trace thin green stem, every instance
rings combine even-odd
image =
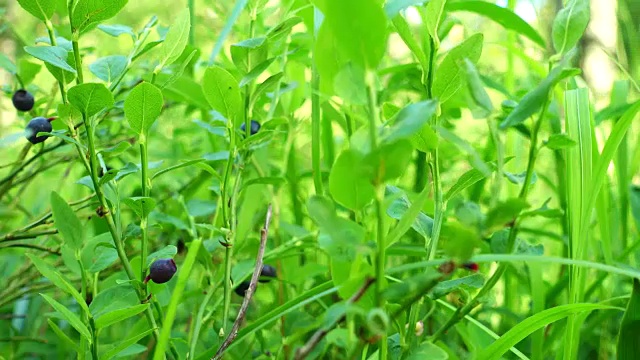
[[[161,360],[165,359],[165,350],[170,343],[171,330],[177,313],[178,306],[183,300],[183,294],[192,271],[200,247],[202,243],[202,239],[196,238],[191,244],[186,258],[179,273],[177,283],[174,289],[167,311],[162,330],[158,339],[158,342],[154,353],[153,360]],[[174,356],[178,354],[175,351]],[[176,357],[178,360],[180,357]]]
[[[142,213],[140,225],[142,238],[141,244],[140,281],[144,280],[146,276],[146,261],[148,253],[148,228],[147,230],[148,215],[145,210],[145,206],[142,206]],[[146,140],[146,136],[141,135],[140,140],[141,173],[142,197],[149,197],[149,186],[150,180],[148,176],[148,154]]]
[[[380,186],[382,182],[375,180],[375,192],[376,196],[374,200],[376,211],[376,218],[377,222],[376,229],[376,241],[377,245],[376,264],[376,303],[379,308],[384,308],[386,302],[383,295],[383,291],[385,283],[386,249],[384,219],[385,214],[382,204],[384,197],[384,187]],[[369,119],[369,139],[371,143],[371,153],[376,152],[378,145],[378,127],[381,123],[375,86],[375,74],[371,72],[367,74],[367,88]],[[385,332],[380,341],[379,359],[387,359],[387,336]]]
[[[311,91],[312,121],[312,164],[314,185],[316,194],[321,195],[324,193],[323,186],[321,166],[321,127],[320,106],[319,87],[320,77],[315,65],[312,65]]]
[[[242,177],[242,169],[239,170],[234,183],[234,190],[230,202],[231,202],[230,225],[231,232],[230,233],[232,238],[230,243],[226,244],[225,255],[224,295],[223,320],[223,327],[226,331],[229,320],[229,315],[231,295],[231,269],[233,250],[233,246],[235,245],[237,237],[237,199]]]
[[[79,34],[75,33],[71,36],[73,37],[72,45],[73,49],[76,68],[77,76],[77,84],[81,84],[84,82],[83,81],[82,59],[80,54],[78,40]]]
[[[201,328],[203,324],[204,313],[212,297],[215,292],[215,286],[210,286],[207,290],[206,294],[200,305],[198,312],[195,319],[195,323],[191,339],[190,346],[190,350],[188,354],[187,359],[194,359],[196,354],[196,348],[198,341]]]
[[[91,349],[93,360],[99,359],[98,352],[98,336],[96,326],[93,317],[90,317],[89,319],[91,331],[92,339]]]
[[[46,25],[48,35],[52,46],[57,46],[57,42],[54,31],[53,26],[49,20],[45,20],[45,27]],[[67,100],[65,86],[64,82],[62,82],[58,81],[59,86],[62,100],[64,105],[65,104],[67,103]]]
[[[486,295],[498,282],[507,269],[508,263],[500,263],[498,267],[494,273],[476,295],[466,304],[462,308],[458,308],[445,324],[438,329],[430,339],[435,342],[440,339],[442,335],[465,316],[470,313],[472,309],[476,307],[480,299]],[[539,130],[549,105],[549,98],[547,97],[540,114],[533,127],[526,174],[524,183],[520,192],[519,198],[525,201],[529,192],[538,152],[537,142]],[[516,218],[513,225],[510,230],[507,242],[507,253],[511,253],[515,247],[516,239],[520,223],[519,218]]]

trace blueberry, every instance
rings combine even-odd
[[[150,272],[147,278],[147,282],[150,278],[154,283],[160,284],[168,282],[173,276],[177,272],[177,267],[173,259],[158,259],[151,264],[150,268]]]
[[[33,144],[41,143],[49,137],[45,135],[41,136],[36,136],[40,132],[52,132],[52,126],[49,119],[42,117],[36,117],[31,120],[28,124],[26,128],[26,136],[27,140]]]
[[[260,130],[261,126],[259,122],[255,120],[251,120],[251,124],[250,135],[254,135]],[[247,123],[243,122],[240,127],[241,132],[243,135],[246,134],[246,124]]]
[[[260,282],[264,283],[272,281],[268,278],[276,278],[277,276],[277,272],[276,268],[270,265],[269,265],[264,264],[261,273],[261,277],[266,277],[266,279],[259,279],[259,283]]]
[[[249,289],[250,283],[250,281],[245,281],[241,283],[234,289],[234,291],[235,293],[240,296],[243,297],[245,296],[245,292]]]
[[[29,111],[33,108],[34,104],[34,99],[33,95],[24,89],[20,89],[15,92],[12,98],[12,101],[15,108],[20,111]]]

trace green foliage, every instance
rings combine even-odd
[[[640,272],[634,268],[640,225],[640,147],[637,143],[639,102],[636,13],[628,0],[617,1],[619,42],[610,57],[617,66],[611,92],[591,90],[593,38],[584,36],[588,22],[598,27],[600,13],[591,14],[589,1],[565,0],[555,15],[541,8],[552,2],[525,2],[381,0],[305,0],[165,3],[161,6],[125,0],[18,0],[0,8],[6,50],[0,56],[3,118],[0,125],[0,295],[0,354],[8,358],[115,359],[307,358],[312,359],[480,359],[631,358],[637,353],[636,319]],[[46,141],[34,146],[25,139],[24,127],[34,116],[48,119],[54,127]],[[161,258],[178,268],[174,277],[160,285],[150,278],[149,266]],[[11,96],[21,88],[33,94],[36,103],[30,112],[13,111]],[[251,135],[239,129],[255,122],[261,127]],[[245,291],[254,272],[257,280],[254,293]],[[259,262],[270,275],[260,276]]]

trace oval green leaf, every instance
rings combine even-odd
[[[155,86],[147,82],[143,82],[136,86],[127,97],[124,104],[124,109],[125,115],[132,129],[140,135],[146,134],[152,125],[161,113],[163,105],[163,99],[162,92]]]
[[[113,94],[102,84],[94,83],[87,83],[74,86],[68,92],[68,101],[87,117],[91,117],[103,110],[111,108],[114,104]]]

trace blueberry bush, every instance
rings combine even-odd
[[[640,220],[639,68],[638,0],[619,0],[614,19],[619,36],[614,49],[599,49],[612,68],[607,91],[593,90],[587,57],[597,34],[587,28],[600,13],[589,10],[603,1],[336,0],[138,1],[116,0],[0,0],[1,83],[0,132],[0,359],[414,359],[635,359],[637,354],[640,302],[639,236]]]

